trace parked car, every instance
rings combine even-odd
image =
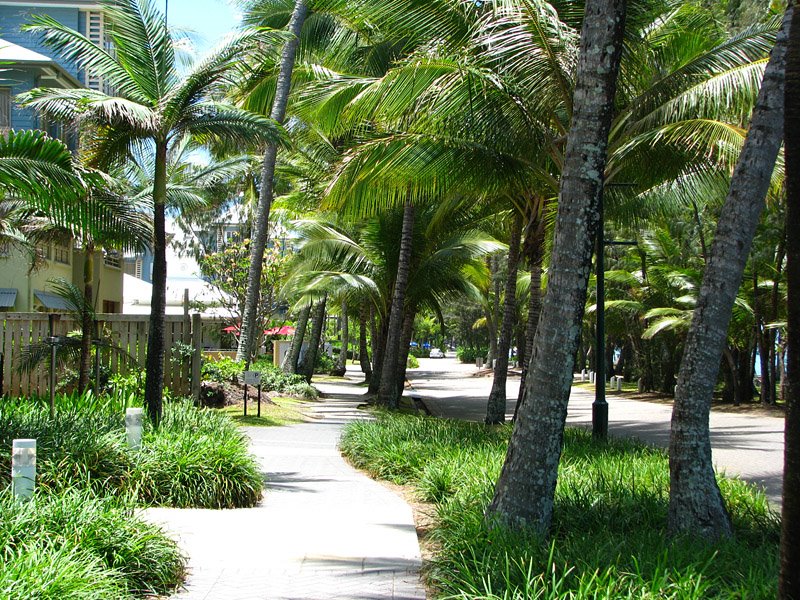
[[[438,348],[435,348],[430,350],[430,358],[445,358],[445,354],[442,350]]]

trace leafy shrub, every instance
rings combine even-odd
[[[318,395],[317,390],[307,383],[302,375],[284,373],[280,368],[265,360],[260,360],[255,363],[253,368],[261,372],[262,389],[269,391],[274,391],[289,395],[301,397],[308,399],[315,399]]]
[[[213,381],[220,383],[231,382],[236,380],[237,376],[244,371],[244,363],[227,357],[223,357],[215,361],[204,361],[201,370],[202,380]]]
[[[334,362],[333,358],[329,356],[326,352],[318,351],[316,357],[315,363],[314,372],[320,374],[322,373],[326,374],[330,372],[334,367]]]
[[[426,349],[420,346],[416,346],[410,348],[409,354],[417,358],[430,358],[430,349]]]
[[[486,348],[479,348],[458,346],[456,350],[456,355],[460,362],[465,363],[473,363],[479,357],[486,357],[488,352]]]
[[[131,499],[111,496],[99,497],[86,488],[82,490],[71,489],[55,494],[38,492],[31,502],[17,502],[8,489],[0,492],[0,554],[4,563],[0,573],[0,598],[83,598],[116,600],[134,595],[166,594],[179,583],[183,574],[183,560],[175,543],[157,527],[135,516]]]
[[[409,354],[407,361],[407,368],[419,368],[419,362],[417,358],[413,354]]]

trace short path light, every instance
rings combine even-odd
[[[126,408],[125,423],[127,437],[128,446],[138,450],[141,446],[142,429],[143,409],[141,408]]]
[[[35,487],[36,465],[36,439],[15,439],[12,443],[12,464],[11,468],[12,486],[12,492],[15,497],[19,499],[28,499],[32,497]]]

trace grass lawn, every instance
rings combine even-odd
[[[566,431],[550,541],[543,540],[529,532],[487,527],[483,516],[505,455],[510,426],[496,427],[424,417],[381,413],[378,422],[356,422],[347,427],[340,449],[355,465],[380,478],[412,486],[421,501],[429,503],[433,522],[426,537],[434,555],[425,572],[436,598],[507,600],[566,598],[774,598],[777,583],[779,522],[762,493],[738,480],[720,479],[720,485],[732,516],[736,538],[711,547],[688,539],[668,540],[665,534],[669,479],[666,453],[630,440],[613,440],[606,444],[593,441],[590,433],[572,428]]]
[[[272,403],[265,402],[262,398],[261,417],[257,417],[257,403],[251,399],[248,403],[248,416],[243,416],[243,405],[228,406],[220,410],[239,425],[246,426],[259,426],[259,427],[288,425],[308,421],[309,417],[303,412],[303,408],[309,404],[309,400],[285,397],[275,397],[270,399]]]

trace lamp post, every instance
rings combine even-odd
[[[608,404],[606,400],[605,325],[604,255],[606,245],[637,246],[637,241],[626,241],[604,240],[603,200],[601,195],[599,206],[599,222],[596,243],[596,313],[597,317],[596,340],[595,399],[592,405],[592,434],[595,439],[606,440],[608,432]]]

